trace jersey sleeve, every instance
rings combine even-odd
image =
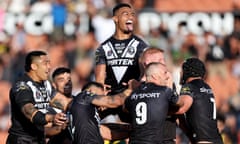
[[[92,103],[93,99],[97,97],[97,95],[87,91],[84,91],[80,93],[76,96],[77,97],[73,99],[77,102],[77,103],[82,104],[88,105]]]
[[[183,95],[188,95],[192,97],[192,99],[194,95],[193,94],[192,89],[190,84],[187,84],[183,85],[180,91],[180,96]]]
[[[101,64],[105,64],[106,62],[106,58],[105,53],[102,47],[101,47],[97,48],[97,50],[95,52],[95,63],[96,65]]]
[[[33,94],[31,88],[24,82],[18,82],[16,85],[15,90],[14,88],[15,96],[15,101],[17,105],[21,108],[23,106],[28,103],[32,103],[34,104]]]
[[[141,47],[143,48],[142,51],[146,50],[149,46],[147,43],[146,44],[144,40],[141,44],[140,42]]]

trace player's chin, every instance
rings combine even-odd
[[[124,34],[130,34],[134,31],[132,30],[124,30],[124,32],[123,30]]]
[[[42,80],[48,80],[48,75],[43,75],[42,78]]]

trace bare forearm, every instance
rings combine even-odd
[[[54,119],[54,115],[46,114],[43,113],[37,109],[36,109],[32,103],[29,103],[25,104],[22,108],[22,112],[25,116],[27,118],[33,123],[40,124],[40,125],[44,125],[48,122],[52,122]]]
[[[53,107],[58,108],[64,111],[67,111],[68,107],[72,100],[72,98],[68,98],[63,95],[59,93],[57,93],[50,102],[50,105]]]
[[[116,107],[117,107],[124,104],[125,99],[131,94],[132,90],[131,89],[127,89],[125,90],[121,93],[119,93],[113,96],[110,96],[109,101],[108,99],[108,104],[111,105],[115,106]]]
[[[99,64],[101,65],[97,65],[95,69],[95,74],[96,82],[98,82],[104,84],[105,78],[106,65],[104,64]]]
[[[26,117],[27,118],[30,120],[32,120],[32,117],[37,113],[38,109],[36,109],[32,103],[27,103],[29,104],[25,104],[22,108],[22,111],[23,113]]]

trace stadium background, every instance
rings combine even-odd
[[[8,91],[17,77],[23,73],[23,69],[24,57],[27,52],[37,49],[43,49],[49,52],[51,59],[52,70],[59,66],[69,66],[72,70],[72,74],[74,89],[73,93],[77,93],[85,82],[93,78],[92,75],[94,52],[98,45],[114,32],[114,25],[111,19],[111,10],[114,5],[119,2],[128,2],[132,4],[136,10],[138,19],[136,33],[150,44],[164,49],[166,53],[166,58],[169,68],[174,73],[174,79],[178,84],[179,76],[179,66],[185,58],[196,55],[200,57],[205,63],[208,71],[206,79],[208,83],[212,86],[216,99],[216,104],[220,117],[221,121],[224,116],[225,120],[221,127],[222,131],[229,139],[229,144],[233,144],[240,143],[240,39],[240,0],[0,0],[0,104],[0,144],[5,143],[8,128],[10,124],[9,105]],[[182,136],[179,130],[177,136]]]

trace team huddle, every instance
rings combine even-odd
[[[71,72],[69,68],[61,67],[56,69],[52,75],[52,83],[48,80],[51,68],[50,63],[50,59],[47,53],[43,51],[35,51],[29,52],[25,59],[25,73],[13,86],[10,92],[11,112],[11,120],[12,124],[9,130],[9,134],[7,140],[7,144],[62,144],[103,144],[105,140],[115,140],[128,139],[128,144],[172,144],[176,143],[176,128],[180,127],[184,132],[192,144],[223,144],[222,139],[217,127],[216,111],[214,95],[210,87],[204,80],[206,69],[204,64],[200,59],[193,57],[186,59],[181,66],[181,88],[180,93],[176,93],[176,88],[172,76],[167,67],[164,56],[164,51],[159,48],[149,46],[145,41],[133,34],[136,19],[134,9],[128,4],[122,3],[117,5],[113,9],[113,18],[116,28],[115,34],[100,45],[95,54],[95,79],[85,84],[76,96],[72,96],[72,91]],[[117,114],[121,122],[119,125],[104,123],[101,120],[112,114]]]

